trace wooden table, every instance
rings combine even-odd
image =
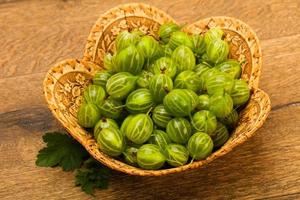
[[[187,23],[209,16],[226,15],[242,19],[255,30],[261,42],[263,53],[263,68],[260,87],[270,94],[273,109],[267,121],[254,137],[227,155],[200,169],[158,178],[147,178],[130,176],[114,172],[108,189],[96,191],[96,196],[100,199],[213,199],[300,199],[300,41],[300,0],[271,0],[267,1],[255,0],[251,1],[235,0],[205,0],[171,1],[157,0],[155,1],[144,1],[165,10],[181,23]],[[34,166],[37,153],[43,145],[41,138],[45,131],[62,129],[47,109],[42,92],[42,81],[49,67],[60,60],[68,58],[81,58],[86,39],[91,27],[99,15],[118,4],[128,2],[119,0],[103,1],[92,0],[86,1],[57,1],[51,0],[33,1],[0,1],[0,161],[0,199],[26,200],[43,199],[94,199],[81,192],[79,187],[74,187],[74,174],[63,172],[57,168],[41,168]]]

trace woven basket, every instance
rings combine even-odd
[[[227,17],[212,17],[198,21],[185,27],[184,31],[191,33],[202,34],[212,27],[219,27],[225,31],[226,39],[230,44],[230,57],[243,61],[243,69],[242,78],[247,81],[251,89],[251,99],[245,108],[240,114],[240,119],[239,124],[225,145],[204,160],[194,162],[180,167],[160,170],[145,170],[128,165],[119,160],[110,157],[99,151],[98,145],[91,135],[85,130],[78,125],[76,117],[77,110],[82,101],[82,94],[84,89],[91,81],[91,79],[95,72],[103,69],[103,58],[106,52],[115,52],[114,40],[120,31],[127,30],[138,29],[147,34],[156,37],[160,25],[166,22],[175,21],[171,17],[162,11],[149,5],[141,4],[127,4],[116,7],[110,10],[101,16],[91,30],[82,60],[70,59],[58,63],[50,69],[46,75],[44,82],[44,94],[49,107],[53,114],[76,140],[81,143],[94,158],[105,165],[115,170],[134,175],[147,176],[158,176],[185,171],[191,169],[198,168],[229,152],[235,147],[254,135],[255,131],[261,127],[267,117],[271,107],[269,98],[267,94],[258,88],[259,79],[261,71],[262,59],[260,44],[254,32],[244,23],[239,20]]]

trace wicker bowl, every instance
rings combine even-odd
[[[255,131],[261,127],[267,117],[271,107],[269,98],[267,94],[258,88],[262,62],[262,57],[260,45],[256,35],[249,26],[239,20],[228,17],[213,17],[204,19],[191,24],[185,27],[184,31],[191,33],[202,34],[212,27],[219,27],[225,31],[226,39],[230,44],[230,57],[243,61],[242,69],[243,67],[242,78],[247,81],[251,89],[251,99],[245,108],[240,114],[240,119],[239,124],[225,145],[204,160],[194,162],[180,167],[160,170],[145,170],[128,165],[119,160],[113,158],[106,155],[99,150],[98,145],[92,136],[77,123],[76,113],[78,108],[82,101],[82,94],[83,90],[91,81],[91,79],[95,72],[103,69],[103,58],[106,52],[115,52],[114,40],[120,31],[127,30],[138,29],[147,34],[157,37],[157,33],[160,25],[166,22],[175,21],[169,15],[158,9],[148,5],[142,4],[126,4],[114,8],[108,11],[100,17],[92,28],[88,38],[83,58],[82,60],[72,59],[65,60],[58,63],[49,70],[44,80],[44,94],[49,107],[53,114],[74,138],[83,145],[92,156],[100,162],[109,167],[116,170],[133,175],[146,176],[158,176],[185,171],[191,169],[198,168],[229,152],[235,147],[244,142],[249,138],[254,135]]]

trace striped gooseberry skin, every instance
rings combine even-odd
[[[200,160],[204,159],[207,157],[212,153],[213,147],[213,142],[210,136],[207,134],[203,132],[198,132],[194,134],[190,137],[190,138],[187,145],[187,148],[189,152],[189,155],[193,158],[191,159]]]
[[[204,91],[205,90],[206,92],[207,88],[206,86],[208,85],[206,83],[207,79],[221,72],[215,68],[210,68],[212,69],[209,69],[202,73],[200,77],[199,76],[200,80],[200,89]]]
[[[91,128],[95,126],[95,124],[99,121],[100,117],[100,113],[98,108],[95,104],[89,103],[83,103],[79,108],[78,113],[77,111],[77,116],[78,122],[81,126],[87,128]]]
[[[222,39],[222,37],[224,34],[224,33],[220,28],[216,27],[210,29],[205,33],[204,38],[204,40],[207,46],[213,41],[217,39]]]
[[[206,44],[204,40],[204,37],[200,35],[193,35],[192,38],[193,47],[192,49],[194,53],[198,55],[202,55],[205,52],[206,48]]]
[[[153,74],[152,72],[143,70],[138,76],[136,83],[139,88],[149,88],[149,83],[152,76],[153,78]]]
[[[183,90],[187,95],[190,99],[192,107],[192,111],[198,106],[199,100],[198,96],[193,90],[187,89],[183,89]]]
[[[200,77],[201,77],[203,73],[204,73],[213,67],[211,66],[207,63],[206,62],[202,62],[196,65],[194,70],[196,74]]]
[[[180,45],[182,46],[179,46],[174,50],[172,54],[172,58],[177,65],[177,73],[179,73],[186,70],[194,70],[196,62],[194,54],[190,48],[186,46]]]
[[[227,73],[231,78],[235,79],[239,79],[241,75],[242,70],[241,67],[240,63],[237,60],[229,59],[217,65],[216,68],[217,69],[222,72]]]
[[[129,164],[129,165],[136,166],[137,164],[137,156],[138,148],[134,146],[126,146],[126,147],[123,153],[125,162]]]
[[[146,113],[150,108],[154,106],[154,102],[151,94],[149,90],[150,89],[141,88],[143,89],[138,89],[129,94],[126,100],[126,108],[129,112],[134,113]]]
[[[142,71],[144,63],[144,57],[141,51],[139,50],[138,50],[136,46],[132,45],[131,45],[126,48],[122,50],[117,53],[115,59],[113,60],[114,62],[114,71],[119,72],[129,72],[134,75],[138,75]]]
[[[106,98],[103,103],[99,106],[98,105],[101,115],[103,115],[105,117],[115,119],[119,118],[120,115],[122,111],[122,102],[118,100],[116,100],[110,97]]]
[[[97,138],[97,142],[99,145],[100,150],[110,156],[117,156],[121,155],[125,147],[125,141],[123,136],[119,130],[114,128],[103,128],[99,133]]]
[[[152,36],[148,35],[144,36],[143,36],[137,45],[137,49],[143,54],[145,60],[144,63],[146,66],[151,64],[153,61],[157,59],[163,55],[162,49],[157,40],[155,40]]]
[[[148,141],[151,144],[155,144],[162,150],[160,151],[164,151],[166,147],[170,142],[171,144],[171,141],[167,133],[161,130],[154,130]]]
[[[191,120],[192,120],[192,124],[195,129],[200,132],[204,132],[210,135],[212,135],[216,129],[217,127],[217,121],[216,116],[209,111],[207,110],[201,110],[203,111],[199,111],[194,114]]]
[[[100,119],[96,124],[94,128],[94,138],[97,138],[99,133],[100,133],[101,130],[105,128],[113,128],[118,129],[119,127],[115,120],[108,118],[103,117],[103,118]]]
[[[197,110],[208,110],[209,108],[209,95],[205,94],[200,95],[198,97],[198,101]]]
[[[106,86],[106,90],[109,95],[113,98],[115,99],[122,100],[126,98],[129,93],[135,89],[137,77],[136,77],[131,74],[127,72],[120,72],[116,74],[115,74],[108,79]]]
[[[136,45],[140,39],[140,34],[139,36],[138,32],[131,32],[131,33],[127,31],[122,31],[117,37],[115,41],[116,49],[118,51],[119,51],[126,48],[131,45]]]
[[[153,123],[150,117],[146,114],[137,114],[131,118],[127,124],[127,127],[125,127],[125,134],[128,139],[133,142],[137,144],[142,144],[147,141],[150,137],[153,131]]]
[[[166,57],[162,57],[157,60],[149,67],[149,71],[150,71],[155,74],[164,74],[170,77],[171,78],[175,77],[175,76],[177,73],[177,65],[173,60],[172,58]]]
[[[189,94],[188,96],[185,90],[186,89],[174,89],[166,95],[163,101],[163,104],[165,108],[172,116],[179,117],[189,116],[192,110],[193,110],[193,106]]]
[[[166,160],[168,164],[174,167],[176,167],[184,165],[187,163],[189,157],[189,153],[185,146],[178,144],[168,144],[166,147],[165,151]]]
[[[235,80],[234,82],[234,86],[232,90],[231,96],[233,103],[234,106],[237,106],[245,104],[249,99],[250,97],[250,91],[249,87],[245,81],[243,80]]]
[[[161,152],[158,146],[154,144],[143,144],[139,149],[137,153],[137,162],[140,167],[144,169],[151,170],[155,170],[161,168],[164,164],[166,159],[164,155]]]
[[[189,121],[184,118],[175,118],[171,120],[170,121],[167,126],[166,131],[168,135],[172,142],[180,144],[185,144],[189,139],[192,133],[192,128]]]
[[[157,103],[161,103],[166,95],[173,89],[173,83],[172,79],[168,76],[164,74],[158,74],[156,75],[155,75],[150,79],[149,88],[151,95],[153,96],[153,100]]]
[[[190,70],[186,70],[178,74],[175,79],[174,83],[174,87],[176,88],[185,89],[189,89],[195,92],[198,92],[196,91],[200,90],[200,85],[201,83],[199,77],[195,72]]]
[[[213,139],[214,148],[218,148],[225,144],[226,142],[229,138],[229,133],[226,127],[222,123],[218,122],[217,125],[217,127],[215,131],[211,137],[212,141]]]
[[[176,31],[179,31],[180,29],[180,27],[176,24],[172,22],[168,22],[170,23],[166,23],[160,26],[158,33],[159,36],[161,40],[164,44],[167,44],[168,43],[172,33]]]
[[[207,78],[205,83],[206,83],[207,94],[211,95],[219,91],[225,90],[224,91],[229,94],[230,94],[233,88],[234,84],[234,79],[231,78],[228,74],[221,72],[208,77]]]
[[[130,121],[134,116],[135,115],[128,115],[123,121],[121,125],[120,130],[123,135],[125,135],[125,129],[127,128],[128,124]]]
[[[83,94],[85,102],[90,103],[92,103],[98,106],[99,105],[101,105],[103,101],[106,96],[106,92],[105,91],[101,86],[95,85],[90,85],[84,90],[84,94]]]
[[[230,130],[231,129],[235,128],[237,124],[239,119],[239,115],[237,111],[234,108],[231,113],[223,118],[221,118],[219,119],[222,124],[226,125],[226,128],[227,126]]]
[[[230,114],[233,109],[233,101],[231,97],[227,93],[223,91],[224,92],[219,92],[212,95],[209,100],[210,102],[209,106],[209,110],[217,117],[219,118],[223,118]]]
[[[220,39],[216,39],[216,40],[211,41],[209,45],[208,45],[206,50],[207,56],[209,60],[210,61],[216,64],[220,63],[227,59],[229,52],[229,46],[227,42]]]
[[[172,33],[168,44],[172,50],[176,49],[179,46],[185,46],[191,49],[193,48],[193,44],[191,36],[190,37],[187,33],[180,31],[176,31]]]
[[[114,65],[113,60],[115,57],[115,55],[110,54],[112,53],[109,53],[105,54],[103,61],[104,68],[107,70],[114,70]]]
[[[112,76],[112,72],[107,70],[102,70],[98,72],[97,72],[93,78],[93,83],[94,85],[98,85],[104,88],[106,88],[106,84],[108,79]]]
[[[155,124],[160,127],[165,128],[166,128],[168,123],[172,118],[171,114],[166,110],[163,104],[159,104],[161,105],[157,105],[152,112],[152,119]]]

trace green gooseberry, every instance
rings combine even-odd
[[[111,71],[106,70],[102,70],[98,72],[97,72],[93,78],[93,83],[94,85],[98,85],[104,88],[106,88],[106,84],[108,79],[113,75]]]
[[[208,110],[209,108],[209,95],[205,94],[201,94],[203,95],[199,95],[198,98],[198,102],[197,109],[200,110]]]
[[[103,61],[104,68],[107,70],[109,70],[113,71],[115,69],[113,59],[114,61],[115,56],[110,53],[106,53],[108,54],[105,54]]]
[[[98,106],[98,105],[102,104],[103,101],[106,96],[106,92],[105,91],[101,86],[95,85],[90,85],[84,90],[84,94],[83,94],[85,102],[90,103],[92,103]]]
[[[123,121],[121,125],[121,126],[120,130],[123,135],[125,135],[125,129],[127,128],[128,124],[130,121],[134,116],[135,115],[128,115]]]
[[[210,100],[209,109],[216,117],[221,118],[225,117],[229,114],[230,114],[233,108],[233,102],[231,97],[226,92],[222,91],[214,94],[211,96],[210,97],[209,102]]]
[[[187,148],[189,152],[189,155],[193,158],[191,159],[200,160],[204,159],[207,157],[212,153],[213,147],[213,142],[210,136],[207,134],[203,132],[198,132],[194,134],[190,137],[190,138],[187,145]]]
[[[114,61],[115,71],[118,72],[129,72],[134,75],[138,75],[142,71],[144,63],[144,58],[143,54],[136,46],[132,45],[131,45],[123,49],[117,53],[115,58]]]
[[[191,37],[187,33],[180,31],[176,31],[172,33],[168,44],[172,50],[176,49],[177,47],[183,45],[191,49],[193,48],[193,43]]]
[[[110,97],[106,98],[103,103],[99,106],[98,105],[101,115],[103,115],[105,117],[115,119],[119,118],[123,109],[123,106],[121,101],[114,99]]]
[[[136,85],[137,77],[127,72],[120,72],[111,76],[108,80],[106,86],[106,90],[109,95],[113,98],[115,99],[122,100],[126,98],[129,93],[135,89]]]
[[[134,146],[127,146],[124,151],[123,154],[125,162],[129,164],[129,165],[136,166],[137,164],[137,156],[138,148]]]
[[[152,133],[153,129],[153,123],[150,117],[146,114],[137,114],[131,118],[127,124],[127,126],[124,131],[127,138],[131,141],[137,144],[142,144],[146,142],[150,137]]]
[[[177,88],[185,89],[189,89],[195,92],[197,92],[200,88],[200,81],[199,77],[194,71],[186,70],[177,75],[174,82],[174,87]]]
[[[161,41],[165,44],[168,43],[172,33],[176,31],[179,31],[180,29],[180,27],[176,24],[172,22],[167,22],[169,23],[166,23],[160,26],[158,33],[159,36]]]
[[[209,69],[201,74],[200,78],[199,76],[200,82],[200,88],[202,91],[206,91],[207,89],[207,82],[206,84],[207,79],[208,79],[213,76],[215,76],[215,75],[220,73],[220,71],[214,68],[210,68],[212,69]]]
[[[177,73],[177,66],[176,64],[171,58],[167,57],[162,57],[157,60],[151,66],[149,70],[150,71],[154,74],[164,74],[170,77],[171,78],[175,77],[175,76]]]
[[[172,54],[172,58],[177,65],[177,73],[187,70],[191,70],[193,71],[195,67],[196,62],[195,57],[191,49],[186,46],[180,45],[182,46],[179,46],[174,50]]]
[[[207,71],[213,67],[211,66],[207,63],[206,62],[202,62],[200,63],[197,65],[196,65],[194,70],[196,74],[200,77]]]
[[[166,110],[173,116],[180,117],[189,116],[193,109],[193,105],[189,95],[188,96],[185,90],[186,89],[174,89],[166,95],[163,101],[163,104]]]
[[[85,128],[90,128],[94,127],[97,122],[99,121],[100,117],[100,113],[98,108],[95,104],[91,103],[83,103],[79,108],[79,109],[77,113],[77,118],[79,125],[80,125]]]
[[[216,64],[220,63],[227,59],[229,52],[229,46],[227,42],[220,39],[218,39],[211,42],[210,43],[207,48],[206,51],[209,62],[210,61]]]
[[[166,110],[163,104],[159,104],[161,105],[157,105],[152,112],[152,119],[155,124],[160,127],[165,128],[166,128],[168,123],[172,118],[171,114]]]
[[[211,28],[205,33],[204,38],[204,40],[207,46],[213,41],[218,39],[222,39],[222,38],[224,34],[224,32],[222,31],[223,30],[217,27],[213,27],[215,28]]]
[[[125,147],[125,143],[123,135],[122,135],[118,129],[112,128],[103,128],[99,133],[97,138],[97,142],[99,145],[100,150],[110,156],[117,156],[121,155]]]
[[[189,139],[192,134],[192,128],[189,121],[187,119],[183,118],[175,118],[171,120],[170,120],[168,124],[167,125],[166,131],[171,141],[180,144],[185,144]]]
[[[155,60],[163,55],[162,49],[161,48],[158,42],[152,36],[146,35],[147,36],[143,36],[137,45],[137,49],[143,54],[145,61],[145,65],[149,65]]]
[[[198,105],[199,101],[198,96],[193,90],[187,89],[183,89],[183,90],[187,95],[190,99],[192,107],[192,112]]]
[[[133,32],[131,33],[126,30],[127,31],[121,31],[123,32],[119,33],[115,41],[116,49],[118,51],[120,51],[126,48],[131,45],[136,45],[140,40],[140,36],[139,32]]]
[[[187,149],[183,145],[177,144],[168,144],[166,147],[165,152],[166,160],[168,164],[174,167],[176,167],[184,165],[187,163],[189,157],[189,153]]]
[[[235,80],[234,82],[234,86],[231,93],[231,97],[233,101],[233,105],[235,106],[239,106],[244,104],[249,100],[250,96],[250,90],[248,84],[243,80]]]
[[[214,148],[218,148],[222,146],[222,145],[226,143],[226,142],[229,138],[229,134],[227,129],[222,123],[218,122],[217,125],[217,127],[214,133],[211,137],[213,141],[214,147]]]
[[[141,88],[142,89],[138,89],[129,94],[126,100],[126,109],[131,113],[146,113],[150,108],[154,106],[154,102],[151,94],[149,89]]]
[[[173,52],[173,51],[168,44],[166,45],[164,45],[162,49],[163,49],[163,55],[166,57],[171,57]]]
[[[117,123],[112,119],[103,117],[103,118],[100,119],[96,124],[94,128],[94,138],[96,138],[97,139],[99,134],[102,129],[106,128],[110,128],[119,129],[119,127]]]
[[[237,60],[229,59],[217,65],[216,68],[220,71],[229,74],[230,77],[234,79],[239,79],[241,77],[241,73],[242,71],[240,63]]]
[[[203,37],[200,35],[193,35],[192,37],[193,47],[192,49],[194,53],[198,55],[203,55],[201,54],[205,53],[206,48],[206,44]]]
[[[153,78],[153,73],[149,71],[143,70],[138,76],[136,83],[138,87],[143,88],[148,88],[149,86],[149,82],[151,78],[152,76]]]
[[[219,73],[217,73],[211,76],[206,78],[205,84],[206,84],[207,93],[211,95],[212,94],[216,93],[216,92],[224,90],[226,93],[230,94],[233,88],[234,84],[234,79],[231,78],[228,74],[221,72]]]
[[[217,120],[215,115],[209,111],[207,110],[201,110],[203,111],[199,111],[194,114],[191,120],[193,126],[196,130],[200,132],[204,132],[210,135],[216,130],[217,124]]]
[[[164,164],[166,159],[164,155],[161,152],[158,146],[154,144],[143,144],[139,149],[137,153],[137,162],[140,167],[144,169],[151,170],[155,170],[161,168]]]
[[[233,108],[232,112],[223,118],[218,119],[222,122],[222,124],[226,125],[228,128],[233,129],[235,128],[237,124],[239,119],[239,115],[237,111],[234,109]]]
[[[166,95],[173,89],[173,83],[172,79],[168,76],[164,74],[156,74],[158,75],[154,75],[150,80],[149,87],[149,89],[154,101],[157,103],[161,103]]]
[[[168,144],[171,143],[171,139],[169,137],[167,133],[161,130],[154,130],[148,141],[148,143],[152,144],[156,144],[160,149],[163,152]]]

